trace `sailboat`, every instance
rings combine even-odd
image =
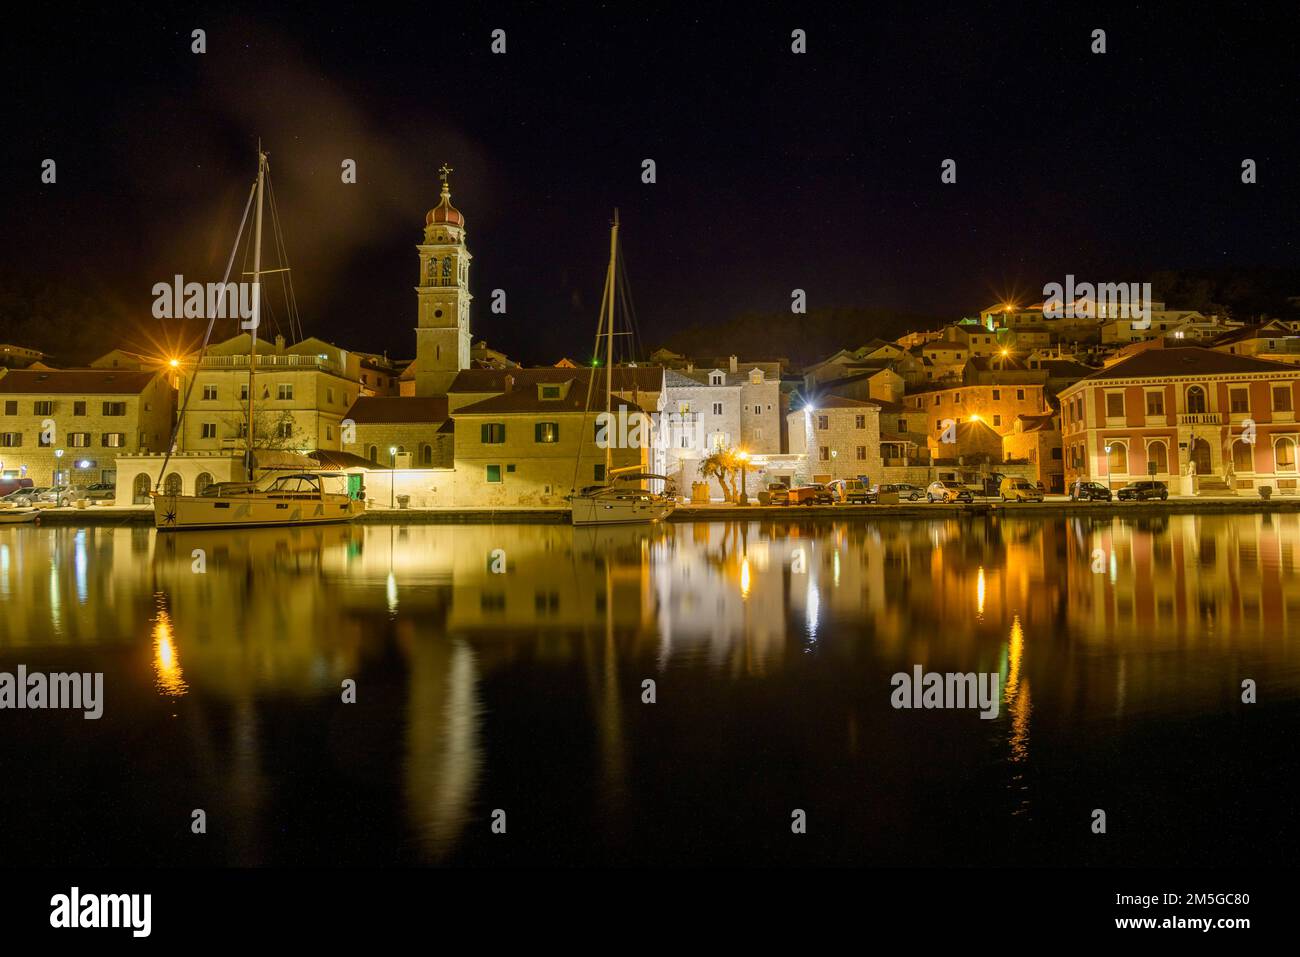
[[[347,522],[365,512],[364,498],[349,491],[346,474],[303,471],[280,475],[259,486],[255,481],[254,428],[255,381],[257,365],[257,332],[260,324],[262,263],[261,259],[264,195],[268,171],[268,155],[258,147],[258,176],[248,203],[255,201],[252,319],[250,337],[247,425],[244,430],[246,482],[220,482],[195,495],[170,494],[156,489],[151,493],[158,530],[201,529],[301,525]],[[181,419],[179,415],[170,447],[174,450]],[[214,316],[210,319],[204,349],[213,329]],[[226,277],[227,281],[236,254],[233,249]],[[165,472],[167,463],[165,458],[159,477]]]
[[[605,462],[603,474],[609,484],[589,485],[569,496],[572,524],[578,526],[625,524],[645,524],[663,521],[674,511],[675,501],[671,494],[662,494],[642,487],[642,481],[672,483],[664,476],[644,472],[639,465],[618,469],[612,468],[613,441],[605,444]],[[613,348],[619,217],[616,208],[611,226],[610,254],[601,319],[598,323],[596,352],[599,356],[602,329],[606,338],[605,387],[605,422],[611,421],[613,394]],[[589,383],[588,398],[595,379],[594,370]],[[581,460],[581,446],[577,455]]]

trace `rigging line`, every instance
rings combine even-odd
[[[595,365],[588,366],[588,384],[583,417],[578,443],[578,451],[575,459],[571,491],[579,491],[576,483],[581,464],[582,447],[585,440],[587,419],[590,409],[592,393],[597,375]],[[593,352],[595,356],[599,356],[601,335],[604,325],[609,286],[611,278],[607,270],[601,298],[600,314]],[[610,479],[606,475],[606,483]]]
[[[215,310],[209,321],[196,361],[194,373],[191,377],[175,423],[154,489],[158,491],[161,487],[163,477],[175,446],[185,411],[198,377],[197,373],[207,348],[216,319]],[[251,188],[238,231],[227,264],[223,282],[223,290],[229,279],[239,245],[256,192],[257,186],[255,181]]]
[[[620,295],[631,336],[630,357],[633,361],[639,361],[640,356],[644,354],[644,344],[641,337],[639,324],[634,306],[631,298],[629,278],[625,258],[620,247],[617,261],[620,277]]]
[[[296,337],[294,341],[302,341],[305,335],[293,285],[292,273],[288,259],[287,248],[273,185],[268,171],[267,179],[272,219],[273,233],[278,258],[283,270],[281,278],[289,319],[291,337]]]

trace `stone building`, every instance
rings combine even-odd
[[[0,370],[0,473],[7,477],[29,477],[36,486],[65,484],[81,486],[116,482],[117,456],[165,450],[171,434],[175,396],[166,370],[59,369]]]

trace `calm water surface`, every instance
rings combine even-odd
[[[818,862],[880,864],[1184,864],[1292,862],[1300,846],[1295,800],[1300,779],[1300,515],[1280,514],[1119,520],[982,518],[884,522],[718,523],[601,532],[546,526],[418,526],[157,534],[151,529],[0,528],[0,671],[104,671],[106,708],[99,722],[69,712],[0,711],[0,844],[5,864],[382,864]],[[1002,703],[994,721],[968,711],[894,711],[889,677],[917,663],[932,671],[999,672]],[[1242,679],[1257,681],[1260,704],[1240,703]],[[207,811],[208,834],[190,834],[192,809]],[[1108,834],[1090,834],[1092,809],[1107,811]],[[790,833],[794,808],[808,812],[808,834]],[[357,704],[340,702],[344,679],[356,680]],[[493,810],[506,811],[507,834],[491,833]],[[656,703],[642,703],[644,680],[655,681]],[[206,573],[193,571],[195,548],[206,553]]]

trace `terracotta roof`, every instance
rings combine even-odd
[[[1086,377],[1083,382],[1113,379],[1176,376],[1228,375],[1252,373],[1283,372],[1297,373],[1295,367],[1282,363],[1231,354],[1199,347],[1166,348],[1144,351]]]
[[[345,416],[358,424],[369,423],[437,423],[447,419],[448,402],[446,396],[418,397],[371,396],[358,398]]]
[[[558,399],[542,399],[535,383],[526,383],[510,391],[458,408],[452,416],[464,415],[503,414],[582,413],[587,410],[593,416],[605,410],[605,393],[602,382],[591,393],[589,407],[587,385],[585,378],[572,384],[567,394]],[[625,408],[628,412],[647,411],[628,401],[615,397],[612,409],[616,412]]]
[[[791,411],[799,411],[810,406],[812,411],[820,411],[828,409],[849,409],[872,408],[879,406],[878,402],[858,400],[830,394],[822,394],[808,399],[803,406],[796,407]]]
[[[155,371],[104,369],[49,370],[11,370],[0,379],[0,393],[11,394],[137,395],[162,373]]]
[[[318,462],[321,469],[331,471],[339,471],[349,468],[359,467],[364,468],[376,468],[375,463],[349,452],[330,450],[315,450],[308,453],[310,457]]]
[[[504,392],[506,376],[512,377],[515,386],[565,382],[580,378],[585,385],[588,368],[541,367],[535,368],[489,369],[484,368],[461,370],[447,390],[451,393],[481,393]],[[612,375],[615,391],[630,392],[634,389],[647,392],[660,392],[664,382],[664,368],[657,366],[639,366],[635,367],[615,366]],[[599,369],[600,381],[603,385],[604,369]]]

